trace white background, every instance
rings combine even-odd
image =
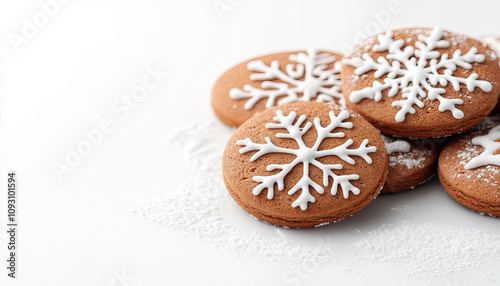
[[[450,30],[474,36],[500,33],[499,1],[401,1],[390,18],[376,19],[375,13],[388,9],[389,0],[373,1],[216,1],[85,1],[71,0],[57,6],[57,11],[19,46],[12,44],[12,34],[22,36],[25,18],[32,23],[48,0],[34,1],[3,1],[0,5],[0,65],[1,167],[0,180],[4,185],[7,171],[16,169],[19,180],[19,279],[7,279],[4,262],[0,263],[0,285],[229,285],[286,284],[283,274],[291,272],[289,264],[272,262],[259,257],[240,257],[228,249],[214,247],[193,237],[181,237],[176,231],[133,216],[130,212],[137,203],[176,191],[188,176],[178,151],[167,148],[165,138],[175,129],[191,124],[215,120],[210,105],[210,93],[213,83],[224,70],[245,59],[270,52],[304,48],[311,46],[343,52],[343,47],[354,44],[361,31],[369,35],[390,28],[439,25]],[[338,271],[326,266],[299,280],[302,285],[353,285],[412,284],[453,285],[459,282],[485,284],[484,275],[499,269],[473,270],[469,273],[446,274],[437,278],[413,279],[388,266],[366,263],[362,266],[350,265],[364,275]],[[446,196],[432,196],[442,189],[436,180],[429,185],[395,196],[383,197],[365,211],[365,217],[406,199],[416,208],[405,218],[414,221],[448,221],[464,227],[498,227],[498,220],[480,216],[461,207]],[[64,163],[68,145],[73,148],[84,139],[82,131],[97,128],[104,117],[113,121],[113,130],[60,182],[53,169],[54,162]],[[110,110],[114,102],[140,84],[149,67],[157,66],[170,75],[123,119]],[[0,193],[0,224],[6,224],[6,191]],[[124,271],[134,278],[125,283],[114,281],[117,272]],[[6,257],[6,236],[4,230],[0,234],[0,257]],[[387,214],[372,223],[398,222],[399,216]],[[362,227],[367,224],[353,218],[353,226]],[[218,12],[214,3],[230,9]],[[429,195],[437,200],[421,200]],[[325,230],[335,232],[335,225]]]

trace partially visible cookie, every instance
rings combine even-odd
[[[341,90],[340,72],[342,56],[333,52],[319,51],[311,48],[306,51],[287,52],[272,54],[252,59],[236,66],[225,72],[214,85],[212,92],[212,107],[217,117],[224,123],[230,126],[237,127],[254,115],[266,109],[279,105],[296,102],[307,102],[312,101],[331,102],[345,105]]]
[[[412,188],[429,180],[436,172],[437,161],[439,154],[441,143],[435,140],[430,139],[420,140],[414,140],[390,137],[382,134],[384,140],[389,160],[389,170],[387,178],[383,188],[381,194],[395,193],[401,191]]]
[[[483,36],[479,38],[479,39],[490,47],[496,53],[497,57],[500,55],[500,36],[497,36],[490,35],[486,36]],[[500,113],[500,99],[497,103],[495,110],[498,113]]]
[[[432,29],[424,28],[409,28],[390,31],[370,37],[360,43],[344,56],[341,74],[343,90],[348,107],[359,113],[385,134],[415,138],[439,137],[453,134],[467,130],[478,123],[490,113],[497,103],[500,90],[500,67],[495,53],[480,41],[437,28]]]
[[[353,214],[363,208],[377,196],[384,183],[388,168],[388,162],[384,144],[379,132],[362,117],[335,104],[309,102],[288,104],[263,111],[240,126],[229,140],[224,151],[222,163],[223,177],[227,190],[237,203],[250,214],[259,219],[270,223],[287,227],[313,227],[340,220]]]
[[[492,127],[474,131],[457,137],[451,140],[442,151],[439,158],[438,167],[438,172],[439,178],[444,188],[449,195],[459,203],[475,211],[495,216],[500,216],[500,124],[497,124]]]

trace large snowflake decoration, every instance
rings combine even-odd
[[[262,60],[250,61],[247,66],[249,70],[255,72],[249,76],[252,81],[261,81],[261,88],[256,88],[249,84],[245,85],[242,90],[238,88],[232,88],[229,95],[233,99],[248,99],[244,106],[246,110],[252,109],[256,103],[262,99],[267,99],[266,104],[266,108],[270,108],[276,105],[276,100],[279,98],[277,105],[281,105],[294,102],[306,102],[314,100],[322,102],[337,102],[345,107],[345,101],[341,89],[340,73],[341,67],[341,62],[333,55],[326,53],[319,53],[315,49],[309,48],[306,53],[301,53],[290,55],[290,60],[297,64],[287,64],[284,73],[280,68],[280,62],[277,60],[273,60],[268,67]],[[332,69],[327,69],[328,65],[333,64]]]
[[[327,156],[335,156],[352,165],[356,163],[350,156],[358,156],[364,159],[367,163],[371,164],[372,160],[367,154],[376,151],[376,146],[367,146],[369,140],[365,138],[357,149],[347,149],[355,142],[350,138],[342,144],[331,149],[319,150],[320,144],[327,138],[342,138],[346,135],[342,132],[331,133],[334,129],[339,128],[351,129],[353,126],[352,122],[342,122],[351,116],[348,111],[344,110],[337,116],[330,110],[329,115],[331,123],[323,128],[318,117],[314,118],[314,126],[318,134],[313,146],[308,148],[301,137],[313,126],[312,122],[307,122],[304,127],[300,127],[306,119],[306,115],[301,115],[294,124],[297,114],[293,110],[287,117],[279,109],[273,119],[279,123],[269,123],[264,126],[268,129],[286,129],[289,133],[276,133],[276,138],[287,138],[296,141],[299,147],[298,149],[290,149],[279,147],[273,144],[269,137],[265,137],[266,144],[254,143],[248,138],[236,141],[237,145],[245,146],[238,151],[242,153],[257,151],[249,160],[254,161],[264,155],[271,153],[293,154],[297,157],[289,164],[271,164],[266,167],[266,171],[282,170],[276,174],[268,176],[254,176],[253,181],[261,183],[253,189],[253,195],[258,195],[267,188],[267,198],[272,199],[274,195],[274,185],[277,184],[278,190],[282,191],[284,187],[284,180],[287,174],[296,166],[302,163],[303,167],[303,174],[301,178],[287,193],[291,195],[302,189],[300,196],[292,204],[293,208],[298,206],[305,211],[309,202],[314,203],[315,199],[310,192],[309,187],[313,188],[318,194],[324,194],[324,188],[309,178],[309,172],[311,165],[323,170],[323,185],[327,188],[330,176],[333,180],[331,194],[335,196],[339,185],[346,200],[349,196],[349,191],[358,196],[360,190],[351,184],[350,180],[360,179],[358,174],[337,175],[331,170],[339,170],[343,168],[342,164],[323,164],[316,159]]]
[[[495,165],[500,166],[500,154],[493,154],[500,149],[500,131],[500,124],[490,130],[488,134],[482,136],[474,137],[471,142],[475,145],[479,145],[484,147],[484,151],[478,156],[470,160],[465,166],[466,169],[473,169],[481,166],[490,165]]]
[[[402,91],[401,100],[395,101],[391,105],[401,109],[395,116],[396,122],[404,122],[407,113],[415,114],[414,104],[423,109],[424,103],[421,99],[439,100],[439,111],[443,112],[449,110],[456,119],[461,119],[465,114],[455,106],[463,104],[463,100],[459,98],[446,98],[442,96],[446,90],[436,85],[446,86],[450,82],[455,91],[460,91],[460,84],[465,84],[470,93],[477,87],[486,92],[491,91],[492,85],[488,81],[478,80],[478,74],[473,72],[466,78],[453,75],[457,68],[472,69],[472,63],[480,63],[485,60],[485,56],[478,53],[477,47],[473,47],[464,55],[458,48],[451,57],[448,53],[441,54],[436,48],[448,48],[451,44],[446,40],[442,40],[444,31],[436,26],[428,36],[418,34],[418,40],[415,44],[416,48],[409,46],[402,48],[405,44],[405,39],[394,40],[392,31],[377,36],[378,42],[371,48],[375,52],[389,52],[385,57],[380,57],[376,60],[366,53],[359,57],[344,60],[344,63],[355,67],[355,74],[360,75],[373,70],[375,79],[387,75],[383,82],[375,80],[371,86],[353,92],[348,96],[352,102],[356,103],[366,98],[379,102],[382,98],[382,92],[389,88],[388,97],[394,97],[400,90]],[[444,68],[443,72],[438,71]]]

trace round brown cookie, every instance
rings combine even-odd
[[[342,55],[334,53],[309,49],[305,51],[297,51],[272,54],[252,59],[234,67],[224,73],[215,84],[212,91],[212,107],[216,115],[221,121],[230,126],[237,127],[257,113],[274,106],[295,102],[306,102],[310,101],[333,102],[346,106],[341,91],[340,71]]]
[[[390,137],[382,135],[384,140],[389,160],[389,170],[386,181],[383,188],[380,193],[383,194],[394,193],[412,188],[429,180],[436,172],[436,167],[442,139],[438,141],[429,139],[421,140],[414,140]]]
[[[500,216],[500,122],[492,127],[467,133],[454,138],[445,146],[440,155],[438,165],[438,172],[439,178],[444,188],[449,195],[459,203],[475,211],[495,216]]]
[[[312,227],[336,221],[349,216],[363,208],[377,196],[385,181],[388,168],[388,160],[383,141],[377,130],[358,114],[350,112],[335,104],[309,102],[288,104],[263,111],[240,126],[228,141],[223,155],[222,164],[224,182],[229,193],[240,206],[256,218],[270,223],[287,227]]]
[[[482,41],[482,42],[486,44],[496,53],[497,57],[500,55],[500,36],[497,36],[489,35],[487,36],[482,36],[478,38]],[[494,112],[499,113],[500,113],[500,100],[499,100],[496,105]]]
[[[354,47],[351,51],[344,56],[342,70],[342,87],[349,107],[363,116],[385,134],[416,138],[439,137],[464,131],[477,124],[491,112],[497,102],[500,90],[500,68],[495,53],[489,48],[479,41],[465,36],[446,31],[437,27],[433,29],[423,28],[410,28],[390,31],[368,38]]]

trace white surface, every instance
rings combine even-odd
[[[354,44],[357,31],[375,27],[374,13],[387,8],[388,1],[318,1],[313,3],[294,1],[219,1],[235,5],[220,18],[212,1],[187,2],[183,1],[68,1],[17,53],[9,41],[9,33],[21,33],[24,17],[30,19],[43,8],[29,1],[3,2],[0,6],[1,51],[0,72],[1,176],[6,177],[7,170],[16,170],[20,181],[19,216],[19,279],[7,279],[4,266],[0,272],[0,285],[204,285],[266,284],[305,285],[400,285],[423,284],[438,285],[471,284],[484,285],[500,283],[500,267],[443,275],[439,277],[414,279],[386,264],[348,262],[349,253],[341,252],[340,264],[324,265],[311,271],[285,262],[273,262],[260,257],[241,257],[226,248],[218,248],[190,236],[182,237],[174,230],[131,215],[132,208],[142,201],[177,191],[184,180],[194,180],[184,170],[183,159],[178,150],[166,148],[165,139],[174,129],[191,124],[214,120],[210,105],[211,85],[225,69],[243,60],[263,53],[314,46],[340,51],[344,46]],[[461,207],[444,194],[438,182],[434,181],[411,192],[380,198],[357,215],[338,224],[307,232],[297,238],[306,241],[318,233],[337,242],[342,250],[349,246],[354,228],[366,232],[404,220],[414,223],[438,222],[456,227],[482,229],[500,235],[499,220],[480,216]],[[499,2],[452,1],[444,3],[435,1],[401,1],[401,11],[380,25],[380,29],[414,26],[442,26],[447,29],[475,36],[500,33]],[[68,146],[73,148],[84,139],[82,131],[97,128],[103,118],[110,118],[114,127],[81,163],[59,181],[52,168],[54,162],[64,162]],[[157,65],[170,75],[126,116],[121,117],[110,109],[119,97],[142,83],[147,67]],[[251,221],[237,206],[233,205],[226,210],[232,224],[265,229],[269,226]],[[5,190],[0,197],[0,224],[5,225]],[[124,284],[115,279],[122,270],[134,278]],[[5,236],[4,231],[0,235],[1,257],[6,257]],[[396,211],[401,205],[410,205],[408,212]]]

